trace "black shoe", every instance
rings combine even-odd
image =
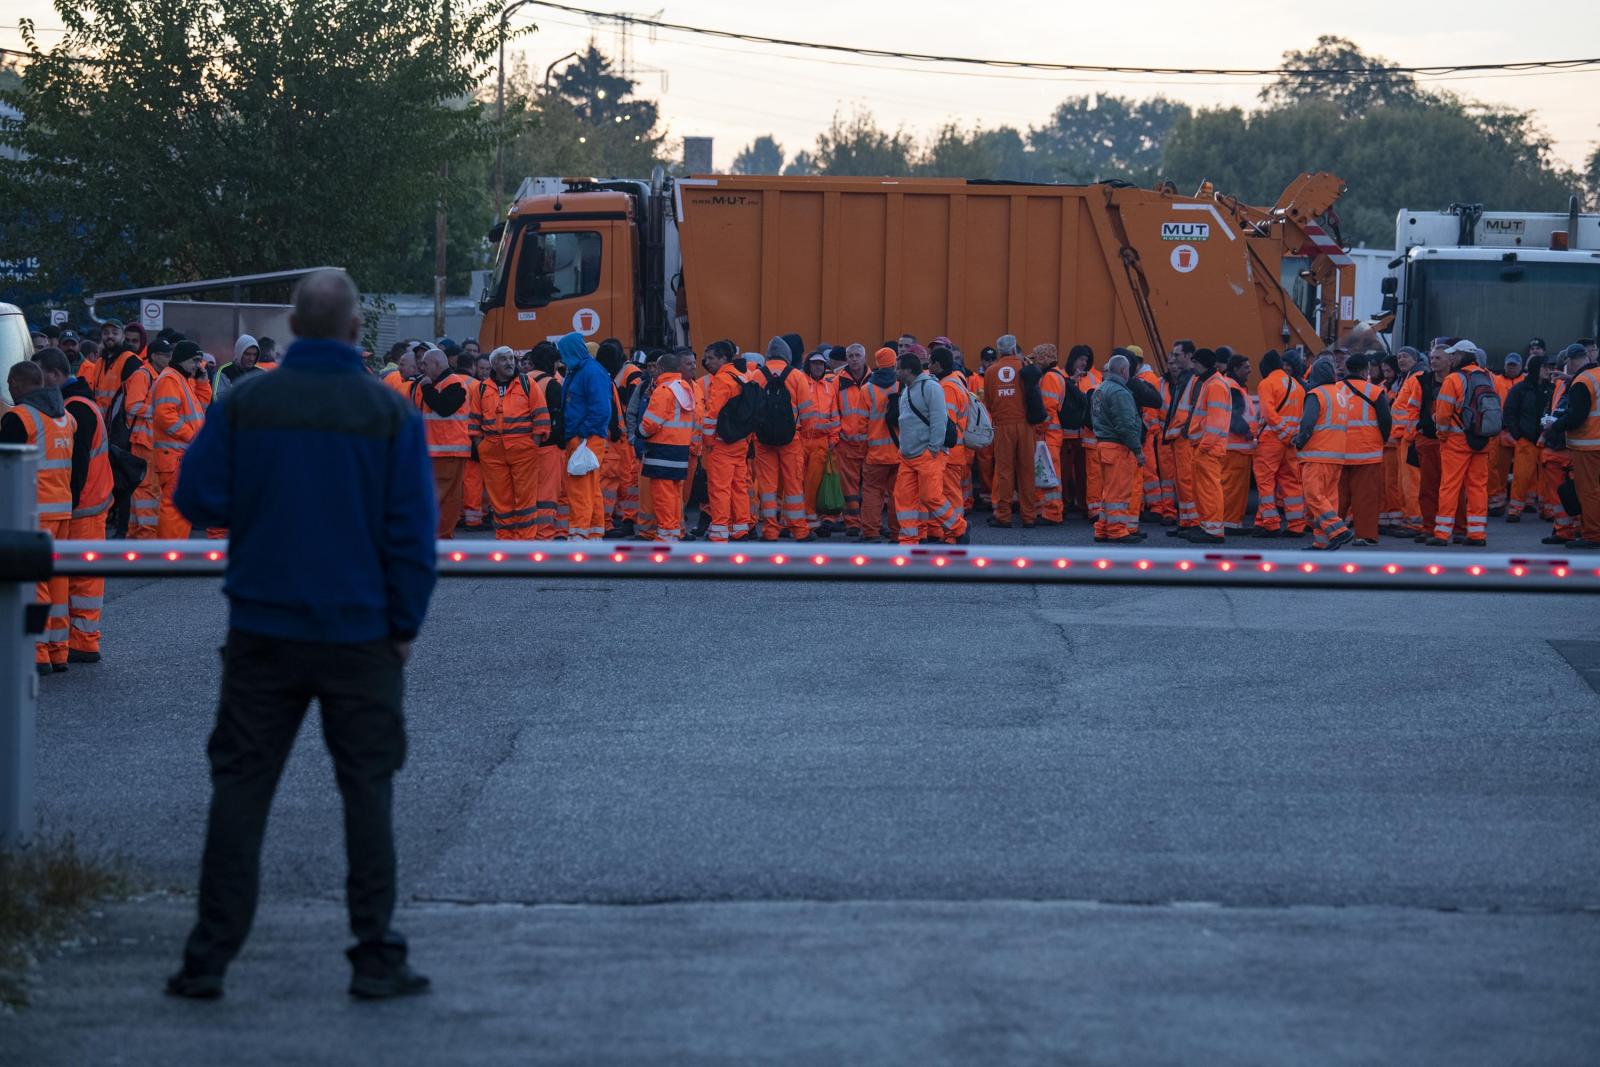
[[[1469,542],[1465,534],[1454,534],[1451,540],[1454,545],[1464,545]]]
[[[67,660],[68,663],[97,663],[101,661],[101,654],[98,652],[90,652],[75,650],[69,650]]]
[[[1487,548],[1487,539],[1486,538],[1467,538],[1463,543],[1469,547],[1476,548]],[[1570,547],[1570,541],[1567,546]]]
[[[1198,545],[1220,545],[1225,544],[1225,537],[1208,534],[1200,531],[1189,536],[1188,539],[1191,543]]]
[[[1503,507],[1491,507],[1487,513],[1489,517],[1500,517],[1505,514],[1505,508]]]
[[[1114,538],[1106,539],[1107,543],[1115,545],[1130,545],[1140,543],[1147,539],[1147,535],[1142,532],[1135,532],[1119,538]]]
[[[1148,525],[1154,525],[1160,523],[1160,517],[1154,512],[1146,510],[1140,513],[1140,523]]]
[[[1095,543],[1110,543],[1112,539],[1104,536],[1096,534],[1093,539]]]
[[[1565,546],[1569,544],[1569,539],[1558,535],[1551,535],[1541,539],[1541,544],[1548,545],[1558,545]]]
[[[1513,513],[1505,515],[1505,521],[1508,523],[1521,523],[1521,513]]]
[[[815,532],[811,532],[802,538],[795,538],[796,543],[811,543],[820,540]]]
[[[1162,516],[1159,521],[1162,526],[1167,527],[1172,527],[1177,525],[1178,521],[1175,517],[1167,516]]]
[[[1030,521],[1024,520],[1021,525],[1025,529],[1032,529],[1039,524],[1035,521]]]
[[[1253,531],[1251,535],[1253,538],[1264,539],[1272,539],[1281,538],[1283,534],[1280,529],[1274,528],[1270,529],[1257,527]]]
[[[36,673],[40,676],[46,676],[54,672],[50,663],[36,663]]]
[[[1428,537],[1424,538],[1418,538],[1419,541],[1429,547],[1448,547],[1451,543],[1446,539],[1435,537]]]
[[[1424,533],[1413,537],[1413,542],[1419,544],[1427,544],[1433,539],[1431,534]]]
[[[971,542],[969,532],[965,532],[954,539],[951,543],[957,545],[969,545]]]
[[[1355,539],[1353,532],[1348,529],[1331,539],[1328,545],[1328,550],[1336,550],[1351,542]]]
[[[1188,536],[1188,531],[1195,528],[1191,527],[1171,526],[1165,530],[1166,536],[1176,538],[1183,538]]]
[[[1284,530],[1283,537],[1291,539],[1302,539],[1307,536],[1309,530],[1303,529],[1298,531],[1290,530]]]
[[[196,1000],[213,1000],[221,998],[224,994],[224,980],[222,974],[195,973],[184,969],[168,977],[165,986],[165,995]]]
[[[66,663],[51,663],[51,669],[53,673],[66,673],[69,669]]]
[[[424,993],[430,989],[431,983],[427,977],[415,971],[407,964],[401,963],[379,971],[366,971],[359,969],[353,974],[348,994],[359,999],[376,1000]]]
[[[1375,540],[1370,540],[1357,537],[1351,542],[1354,546],[1361,547],[1377,547],[1379,542]]]
[[[1600,541],[1596,541],[1583,538],[1567,541],[1564,546],[1569,549],[1580,550],[1593,550],[1600,549]]]
[[[845,532],[846,539],[859,539],[861,536],[861,532],[858,527],[856,528],[848,528]]]
[[[1007,529],[1012,528],[1012,524],[1009,520],[1003,521],[992,517],[986,521],[989,527]]]

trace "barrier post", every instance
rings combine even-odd
[[[29,446],[0,445],[0,848],[14,848],[35,831],[34,780],[35,732],[38,679],[34,666],[33,635],[43,630],[43,614],[35,609],[35,582],[51,574],[52,548],[49,536],[37,530],[35,476],[38,450]]]

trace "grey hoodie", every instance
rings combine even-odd
[[[942,385],[927,371],[923,371],[909,386],[903,389],[900,397],[898,426],[900,454],[906,458],[914,458],[930,450],[936,455],[945,452],[947,407]]]
[[[1311,391],[1320,386],[1331,384],[1335,381],[1336,374],[1332,357],[1324,355],[1317,358],[1311,366],[1305,383],[1307,394],[1301,418],[1300,428],[1294,440],[1294,444],[1297,450],[1304,447],[1305,443],[1310,439],[1321,413],[1319,398]]]

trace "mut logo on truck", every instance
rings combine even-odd
[[[1160,235],[1162,240],[1187,242],[1192,241],[1205,241],[1209,239],[1210,229],[1209,223],[1197,222],[1163,222],[1161,226]]]
[[[758,202],[756,198],[747,195],[735,194],[713,194],[695,198],[694,203],[716,206],[742,206],[753,205]]]
[[[1526,220],[1522,219],[1504,219],[1486,218],[1481,223],[1486,234],[1506,236],[1521,236],[1525,234]]]

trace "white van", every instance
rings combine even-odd
[[[13,365],[31,358],[33,354],[32,336],[21,310],[13,305],[0,303],[0,405],[10,408],[14,403],[5,384],[7,375]]]

